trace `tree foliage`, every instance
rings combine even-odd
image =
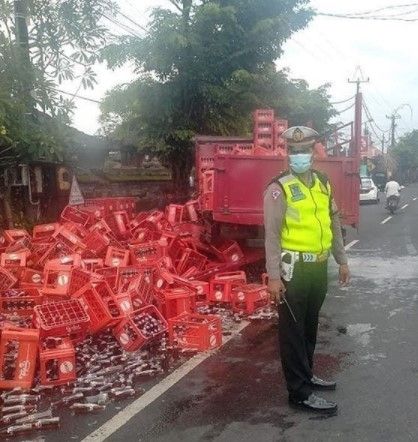
[[[418,130],[413,130],[402,137],[398,142],[394,148],[390,153],[397,159],[398,167],[400,177],[405,177],[411,171],[418,168]]]
[[[70,80],[77,81],[80,88],[92,88],[96,81],[93,66],[98,59],[98,49],[104,46],[109,33],[101,23],[104,14],[112,14],[115,6],[111,0],[62,0],[58,1],[38,0],[20,0],[24,13],[28,19],[28,44],[18,39],[19,29],[13,0],[0,0],[0,148],[7,149],[7,156],[13,151],[14,158],[25,157],[57,158],[67,144],[62,123],[68,123],[73,106],[73,99],[67,97],[59,91],[59,86],[63,81]],[[0,166],[8,163],[9,158],[0,159]]]
[[[319,130],[325,126],[333,112],[328,100],[326,87],[311,91],[305,82],[289,80],[287,72],[276,72],[274,62],[282,53],[283,43],[295,32],[306,26],[313,14],[308,5],[308,0],[167,0],[167,8],[154,8],[148,28],[149,32],[142,37],[126,37],[106,48],[104,55],[111,67],[121,66],[128,61],[135,63],[138,79],[128,85],[118,87],[109,93],[102,107],[102,121],[105,132],[122,141],[135,144],[142,148],[153,145],[165,161],[173,165],[177,175],[187,175],[191,165],[191,141],[194,134],[222,135],[235,134],[248,134],[251,130],[251,112],[257,107],[275,107],[283,117],[299,123],[314,119]]]

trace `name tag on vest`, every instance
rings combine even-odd
[[[292,195],[292,201],[299,201],[305,199],[306,199],[306,195],[301,191],[299,184],[293,184],[289,185],[289,187],[290,190]]]

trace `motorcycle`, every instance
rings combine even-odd
[[[387,205],[386,207],[392,215],[393,215],[398,208],[400,199],[401,198],[395,195],[391,195],[387,200]]]

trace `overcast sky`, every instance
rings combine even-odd
[[[406,107],[400,110],[401,118],[398,129],[399,135],[418,126],[418,115],[415,111],[418,100],[418,59],[417,55],[418,23],[348,20],[316,16],[306,29],[295,34],[284,47],[284,54],[277,63],[279,68],[288,67],[293,78],[305,78],[313,88],[326,83],[331,83],[331,93],[333,101],[340,101],[353,96],[356,87],[346,81],[355,74],[356,66],[360,66],[365,78],[370,77],[370,83],[362,85],[365,100],[378,126],[384,130],[388,130],[390,121],[385,117],[402,104],[408,103],[414,110],[412,119],[410,110]],[[311,0],[312,7],[321,12],[360,12],[389,5],[399,5],[407,3],[403,0],[317,0]],[[104,66],[98,66],[98,86],[92,91],[79,91],[82,95],[98,100],[104,96],[105,92],[117,84],[130,81],[134,77],[129,66],[115,72],[107,71]],[[92,135],[99,129],[99,109],[97,104],[77,99],[77,107],[73,120],[75,127]],[[151,7],[170,4],[167,0],[118,0],[121,10],[137,22],[146,26],[149,12]],[[349,110],[338,117],[340,121],[347,122],[353,120],[353,110]],[[350,103],[346,103],[335,106],[340,110],[345,110]],[[68,91],[77,86],[65,85]],[[382,136],[377,128],[377,135]],[[412,16],[418,17],[418,12]],[[122,16],[117,19],[123,21]]]

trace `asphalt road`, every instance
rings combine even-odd
[[[401,206],[409,204],[389,219],[383,204],[361,206],[361,226],[358,232],[349,231],[348,240],[352,281],[349,288],[338,288],[336,264],[330,266],[330,290],[321,314],[319,339],[316,356],[316,372],[319,376],[335,378],[338,382],[337,391],[323,394],[339,403],[338,416],[326,417],[290,409],[278,358],[276,320],[252,322],[217,352],[186,373],[176,382],[157,384],[155,397],[139,412],[140,399],[125,410],[121,404],[104,415],[86,418],[71,418],[62,431],[45,435],[47,441],[81,440],[98,429],[119,410],[120,414],[87,440],[130,441],[223,441],[227,442],[264,441],[401,441],[418,440],[417,397],[418,385],[418,201],[418,184],[404,189]]]

